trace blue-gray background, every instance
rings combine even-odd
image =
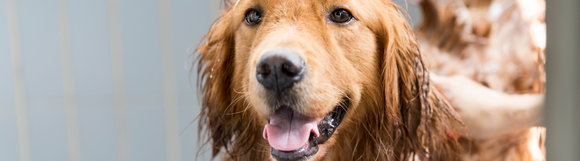
[[[188,58],[211,23],[220,13],[218,0],[0,0],[0,161],[58,161],[73,160],[96,161],[129,160],[141,161],[182,160],[208,160],[208,153],[197,156],[199,145],[197,141],[197,123],[193,121],[199,112],[199,99],[194,75],[189,75],[192,58]],[[414,23],[418,22],[418,9],[409,7]],[[405,6],[403,0],[395,1]]]

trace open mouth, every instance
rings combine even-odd
[[[340,124],[345,115],[350,102],[345,98],[342,102],[337,105],[334,110],[322,117],[318,118],[307,117],[297,112],[286,106],[279,108],[271,117],[268,124],[265,126],[263,135],[265,139],[267,139],[272,147],[271,155],[276,159],[280,161],[292,161],[305,160],[317,153],[319,149],[318,145],[327,141],[333,134]]]

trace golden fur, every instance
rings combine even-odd
[[[300,94],[296,99],[299,105],[298,111],[308,116],[322,116],[329,112],[344,96],[350,100],[350,106],[344,120],[332,137],[326,142],[320,145],[320,149],[313,160],[408,160],[412,158],[418,158],[422,160],[455,160],[459,159],[460,147],[454,135],[453,123],[461,123],[454,112],[430,83],[428,73],[423,63],[414,34],[395,3],[384,0],[325,0],[321,1],[301,0],[280,1],[276,0],[244,0],[230,2],[226,0],[224,10],[205,37],[205,41],[197,48],[198,55],[198,71],[203,98],[202,110],[200,116],[199,130],[203,133],[214,157],[222,153],[221,160],[272,160],[269,143],[261,136],[269,111],[264,102],[267,98],[253,75],[257,61],[265,51],[276,48],[289,48],[299,53],[308,67],[308,72],[295,87]],[[339,7],[347,7],[357,20],[346,25],[338,25],[327,22],[326,14]],[[244,13],[251,7],[260,8],[264,14],[263,20],[259,26],[249,26],[243,23]]]
[[[446,1],[422,0],[421,5],[423,12],[424,20],[418,29],[417,33],[427,65],[431,72],[441,75],[461,75],[472,79],[484,85],[493,90],[513,94],[529,94],[544,93],[545,76],[544,65],[545,32],[544,16],[545,2],[541,0],[452,0]],[[483,139],[470,140],[464,137],[461,140],[464,149],[463,160],[472,160],[488,161],[497,160],[544,160],[544,144],[545,130],[540,127],[527,128],[529,129],[515,130],[510,133]],[[492,6],[502,10],[490,11]]]

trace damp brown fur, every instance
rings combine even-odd
[[[257,59],[266,51],[275,48],[288,48],[298,52],[307,65],[308,70],[302,81],[293,87],[300,95],[296,101],[300,106],[297,111],[310,116],[320,116],[329,112],[343,98],[348,98],[350,102],[348,111],[341,125],[328,141],[320,145],[320,149],[311,160],[408,160],[416,158],[423,160],[459,160],[460,146],[457,140],[449,135],[454,133],[454,124],[461,123],[456,114],[434,87],[430,86],[429,73],[424,65],[414,34],[395,4],[391,1],[373,0],[348,1],[344,0],[309,1],[305,0],[285,1],[263,0],[241,0],[237,3],[225,0],[223,13],[215,22],[196,51],[198,55],[198,73],[203,99],[199,128],[213,157],[221,156],[221,160],[272,160],[269,143],[262,137],[263,128],[267,123],[265,118],[270,112],[265,104],[266,99],[254,76]],[[335,8],[347,8],[357,20],[345,25],[333,24],[325,16]],[[251,8],[257,8],[263,11],[264,16],[260,26],[250,26],[243,22],[244,13]]]
[[[462,75],[477,81],[493,90],[511,94],[529,94],[544,93],[545,75],[544,65],[545,59],[544,51],[545,45],[545,37],[543,37],[543,45],[541,34],[545,35],[544,16],[545,2],[541,0],[528,1],[528,4],[534,4],[538,6],[523,6],[520,0],[454,0],[446,1],[422,0],[420,4],[423,10],[424,20],[418,29],[417,33],[426,62],[430,71],[439,75]],[[545,130],[539,126],[527,129],[517,130],[510,133],[485,139],[477,139],[473,140],[463,137],[461,141],[464,149],[463,160],[479,160],[483,161],[500,160],[544,160],[544,148]],[[536,155],[531,149],[541,149]]]

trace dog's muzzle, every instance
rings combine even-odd
[[[276,95],[280,95],[283,91],[293,86],[293,85],[301,80],[305,70],[305,63],[296,52],[286,49],[275,49],[267,52],[261,57],[257,64],[256,71],[256,77],[259,83],[266,89],[274,91]]]
[[[270,118],[269,123],[265,126],[263,135],[265,139],[267,139],[272,147],[271,155],[279,161],[297,161],[306,160],[316,154],[319,149],[318,145],[324,143],[333,135],[345,116],[350,103],[348,99],[345,98],[341,103],[337,105],[333,111],[321,118],[310,118],[294,111],[289,107],[283,107],[277,110]]]

